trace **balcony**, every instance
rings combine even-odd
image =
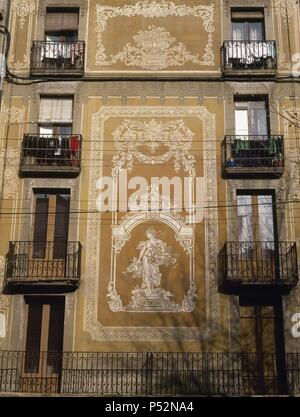
[[[288,294],[297,284],[298,280],[297,257],[296,243],[288,242],[226,242],[220,253],[220,273],[219,290],[224,293],[237,294],[248,293],[252,291],[258,291],[260,295],[264,289],[267,293]]]
[[[70,76],[82,76],[84,72],[85,41],[34,41],[32,46],[31,55],[31,75],[36,76],[47,76],[51,75]]]
[[[81,164],[81,156],[82,136],[77,134],[69,135],[43,135],[25,134],[22,143],[20,163],[19,173],[20,177],[32,177],[36,176],[41,177],[75,177],[80,174]]]
[[[235,41],[231,40],[229,41],[225,41],[221,49],[223,74],[229,76],[238,76],[236,75],[247,76],[259,75],[262,76],[272,76],[276,75],[277,68],[276,49],[276,41]]]
[[[284,143],[283,136],[279,135],[254,135],[248,136],[226,135],[222,144],[222,169],[224,177],[247,178],[259,177],[278,178],[284,173]]]
[[[256,354],[252,353],[147,353],[140,353],[68,352],[60,353],[56,352],[0,351],[0,392],[21,393],[90,395],[123,396],[151,396],[181,395],[208,396],[212,395],[223,396],[300,394],[300,353],[289,353],[282,355],[271,353]]]
[[[58,241],[54,242],[22,241],[17,241],[9,243],[9,251],[6,257],[6,264],[4,282],[4,292],[8,294],[15,293],[23,294],[32,293],[53,293],[70,292],[74,291],[79,287],[80,279],[81,249],[81,244],[78,242],[70,242]]]

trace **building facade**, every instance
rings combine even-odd
[[[3,33],[1,41],[8,58],[1,103],[1,139],[0,265],[3,290],[0,299],[0,391],[31,392],[163,394],[167,393],[240,394],[300,392],[299,322],[300,304],[297,257],[300,233],[299,211],[300,187],[300,91],[299,87],[300,9],[295,0],[256,0],[250,3],[240,0],[125,0],[14,0],[8,3],[7,33]]]

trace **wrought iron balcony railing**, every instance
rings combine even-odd
[[[143,395],[220,395],[224,396],[257,395],[300,394],[300,354],[289,353],[284,355],[265,353],[258,355],[254,353],[116,353],[68,352],[63,353],[51,352],[0,351],[0,392],[83,394],[114,395],[134,396]]]
[[[240,291],[251,288],[265,288],[283,293],[287,293],[297,284],[298,280],[297,254],[296,243],[290,242],[272,242],[226,242],[220,253],[220,282],[221,290]]]
[[[81,255],[81,244],[77,242],[53,241],[55,242],[35,241],[15,241],[9,243],[9,251],[6,257],[6,263],[4,284],[5,288],[22,292],[28,288],[32,288],[48,285],[45,289],[57,286],[62,289],[67,289],[71,290],[76,289],[79,285],[80,277]]]
[[[263,71],[269,74],[271,72],[275,73],[277,68],[276,49],[276,41],[237,41],[232,40],[223,42],[222,51],[223,72],[240,72],[248,70],[251,71]]]
[[[85,41],[34,41],[32,46],[31,55],[31,73],[34,75],[46,75],[50,74],[63,75],[82,75],[84,72]]]
[[[81,162],[82,136],[78,134],[64,135],[66,134],[54,135],[56,134],[46,135],[25,134],[22,143],[20,163],[20,176],[65,176],[74,177],[80,174]]]
[[[237,176],[243,176],[249,174],[274,176],[277,177],[283,174],[284,170],[284,141],[282,135],[226,135],[223,142],[222,147],[223,171],[226,175]]]

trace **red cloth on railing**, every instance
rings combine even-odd
[[[75,136],[71,136],[70,141],[70,154],[71,164],[74,165],[78,165],[79,163],[79,139],[78,135],[73,135]]]

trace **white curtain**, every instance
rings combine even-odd
[[[232,40],[235,41],[241,41],[245,40],[245,24],[242,22],[233,22],[232,25]]]
[[[237,210],[239,225],[239,242],[253,242],[253,234],[252,211],[252,206],[251,195],[237,195]]]
[[[259,224],[259,228],[260,240],[265,243],[267,249],[274,250],[274,233],[273,210],[273,201],[271,195],[258,195],[258,204]]]
[[[263,40],[262,23],[258,22],[249,22],[249,40],[252,41],[259,41]]]
[[[262,23],[258,22],[232,22],[232,37],[233,41],[247,41],[247,43],[243,42],[238,43],[234,42],[228,52],[228,58],[236,58],[243,59],[244,63],[250,64],[256,59],[262,56],[268,55],[267,47],[266,44],[254,42],[255,41],[263,41],[263,32]]]
[[[251,134],[256,135],[266,135],[268,134],[267,121],[267,117],[266,110],[264,109],[253,109],[252,114],[252,130]]]

